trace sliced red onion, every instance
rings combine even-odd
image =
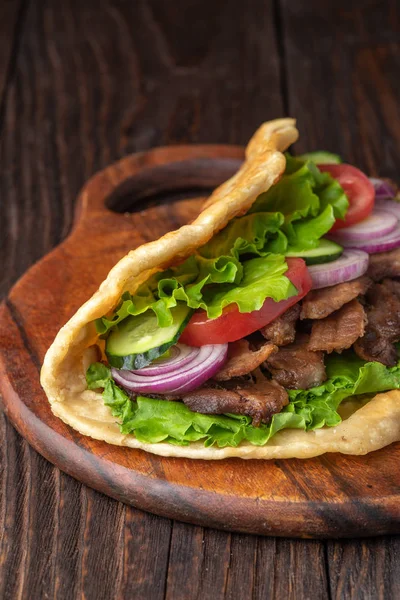
[[[376,200],[387,199],[394,198],[396,193],[395,188],[388,182],[384,180],[376,178],[369,178],[374,187]]]
[[[362,250],[370,254],[389,251],[400,247],[400,225],[394,231],[385,236],[367,241],[352,242],[351,247],[353,249],[357,249]],[[351,244],[347,244],[348,246]]]
[[[375,208],[379,210],[384,210],[384,211],[392,213],[394,215],[400,220],[400,203],[395,200],[386,199],[382,199],[380,200],[376,200],[375,203]]]
[[[226,361],[228,352],[228,344],[222,344],[218,345],[207,345],[200,348],[191,348],[194,359],[182,366],[178,366],[167,374],[156,375],[145,374],[147,367],[137,372],[112,368],[112,374],[116,382],[126,389],[139,393],[155,393],[159,394],[168,393],[186,393],[197,388],[217,373]]]
[[[316,289],[331,286],[358,278],[366,272],[368,267],[369,258],[367,253],[359,250],[350,249],[346,249],[343,253],[340,258],[329,263],[320,264],[308,266],[308,270],[311,276],[313,284],[312,289]]]
[[[199,348],[195,348],[182,344],[176,344],[170,348],[170,355],[166,358],[162,359],[158,359],[152,364],[141,369],[129,371],[132,373],[146,376],[167,374],[193,361],[199,352]]]
[[[330,236],[332,239],[345,247],[353,247],[352,242],[366,241],[384,236],[390,233],[396,229],[398,224],[398,218],[393,213],[382,210],[374,210],[373,213],[368,217],[362,221],[354,225],[341,229]]]

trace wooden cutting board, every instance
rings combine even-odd
[[[30,269],[11,291],[0,309],[0,384],[5,412],[17,429],[36,450],[61,469],[88,485],[117,499],[162,516],[211,527],[269,535],[312,537],[347,537],[400,533],[400,443],[363,457],[354,457],[332,454],[309,460],[262,461],[234,459],[210,462],[161,457],[136,450],[109,445],[83,436],[53,416],[39,382],[39,372],[44,355],[59,329],[97,288],[112,266],[128,251],[186,223],[198,214],[204,194],[235,172],[243,158],[243,149],[231,146],[180,146],[157,149],[127,157],[96,175],[87,184],[80,195],[73,232],[62,244]]]

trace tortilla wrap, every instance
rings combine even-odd
[[[132,435],[123,435],[109,408],[104,405],[101,393],[87,389],[85,373],[90,363],[96,360],[92,347],[98,341],[94,320],[112,311],[125,291],[132,293],[154,273],[190,256],[195,249],[203,245],[233,218],[245,214],[259,194],[266,191],[279,180],[285,169],[286,162],[283,153],[298,137],[295,120],[287,118],[264,123],[253,136],[246,149],[246,159],[237,173],[215,190],[194,222],[130,252],[116,264],[98,290],[76,313],[59,332],[45,357],[41,375],[41,382],[50,402],[53,413],[82,434],[117,445],[139,448],[152,453],[167,456],[184,457],[210,460],[231,457],[266,459],[313,457],[328,452],[341,452],[347,454],[364,454],[400,440],[400,391],[396,390],[379,394],[366,404],[350,401],[341,409],[346,418],[338,426],[311,431],[285,430],[278,433],[264,446],[256,446],[244,441],[237,447],[205,447],[201,441],[185,446],[177,446],[167,443],[142,443]]]

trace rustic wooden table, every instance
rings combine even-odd
[[[286,114],[297,116],[301,134],[298,150],[328,148],[369,172],[399,179],[400,119],[399,99],[400,51],[400,18],[397,1],[295,0],[208,1],[165,2],[154,0],[62,0],[3,0],[0,7],[0,134],[1,138],[0,205],[0,295],[4,295],[15,280],[32,264],[62,240],[71,228],[75,198],[80,187],[91,174],[123,155],[162,144],[197,142],[244,143],[261,121]],[[303,541],[225,533],[169,521],[120,504],[76,482],[32,451],[0,412],[0,598],[109,599],[113,598],[174,599],[202,598],[385,599],[400,597],[399,539],[391,537],[349,541]]]

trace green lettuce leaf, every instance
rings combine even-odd
[[[291,242],[287,249],[287,252],[302,251],[318,247],[320,240],[331,228],[335,221],[333,206],[328,205],[318,216],[301,220],[291,224],[291,234],[290,238]]]
[[[278,302],[298,293],[296,288],[284,274],[288,268],[284,256],[280,254],[269,254],[263,257],[254,258],[241,263],[235,257],[221,256],[212,260],[199,256],[193,257],[178,267],[170,269],[162,274],[163,278],[158,274],[142,285],[134,296],[126,292],[122,297],[119,305],[111,317],[103,317],[96,322],[97,330],[103,336],[128,315],[136,315],[150,309],[156,314],[160,328],[172,324],[171,308],[181,301],[194,309],[201,308],[207,311],[208,318],[215,318],[221,315],[223,308],[230,304],[236,304],[240,312],[249,312],[260,309],[267,296]]]
[[[97,320],[96,324],[99,335],[106,336],[111,328],[130,315],[137,315],[149,310],[154,310],[160,327],[170,326],[172,322],[171,308],[178,302],[184,302],[193,309],[205,309],[209,318],[218,318],[227,304],[236,304],[241,312],[249,312],[259,309],[268,296],[277,302],[296,294],[296,290],[284,275],[287,269],[285,254],[289,252],[299,252],[317,247],[321,238],[329,231],[337,217],[343,218],[347,209],[348,201],[340,184],[327,173],[321,173],[312,161],[303,161],[287,155],[286,171],[282,179],[267,192],[259,196],[247,215],[234,219],[206,244],[180,265],[154,275],[132,295],[128,293],[124,294],[114,313]]]
[[[288,245],[286,236],[280,230],[284,222],[284,215],[280,212],[260,212],[233,219],[223,230],[218,233],[206,244],[198,250],[199,254],[207,258],[212,258],[230,254],[238,259],[244,255],[266,256],[270,252],[278,254],[284,254]]]
[[[337,409],[346,398],[400,388],[400,363],[391,369],[377,362],[367,363],[359,359],[351,350],[340,355],[333,354],[326,359],[328,380],[321,385],[307,390],[288,390],[290,403],[279,413],[273,416],[271,423],[257,428],[252,426],[250,417],[235,415],[206,415],[190,411],[183,403],[139,397],[134,401],[113,382],[110,369],[101,363],[93,363],[86,372],[89,389],[104,388],[103,398],[120,424],[121,432],[125,434],[133,434],[141,441],[150,443],[165,442],[177,445],[187,445],[194,441],[202,441],[206,447],[214,445],[220,447],[231,446],[235,447],[244,440],[256,445],[264,445],[279,431],[290,428],[305,430],[313,430],[326,426],[336,426],[342,421]]]
[[[96,362],[98,363],[92,363],[87,370],[86,375],[86,381],[89,389],[93,389],[104,388],[110,379],[111,375],[111,371],[109,367],[102,363]]]
[[[308,249],[317,247],[321,236],[325,234],[332,226],[336,218],[344,218],[348,207],[348,200],[340,184],[327,173],[322,173],[312,161],[303,161],[286,154],[286,168],[285,173],[281,180],[266,192],[260,195],[250,209],[249,213],[272,212],[280,211],[284,216],[284,223],[281,228],[287,237],[289,245],[298,249]],[[304,228],[298,221],[305,219]],[[324,216],[316,220],[319,215]]]

